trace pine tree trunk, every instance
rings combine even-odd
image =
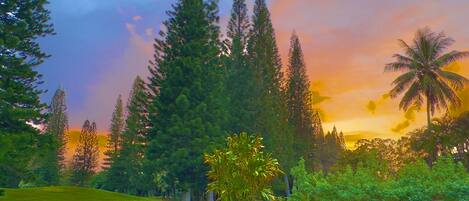
[[[188,189],[188,191],[183,192],[182,199],[182,201],[189,201],[193,200],[191,198],[191,193],[192,195],[191,189]]]
[[[213,191],[209,191],[208,196],[208,201],[214,201],[214,195]]]
[[[289,179],[287,174],[284,174],[285,189],[285,193],[286,197],[289,197],[290,195],[290,188]]]

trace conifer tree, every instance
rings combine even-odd
[[[292,145],[293,138],[292,133],[292,129],[288,122],[288,114],[284,91],[282,89],[282,82],[281,63],[273,27],[265,0],[256,0],[254,7],[253,25],[250,34],[248,45],[248,52],[250,64],[254,75],[255,87],[251,92],[257,101],[254,104],[256,118],[254,124],[254,133],[259,133],[265,138],[266,150],[274,154],[272,155],[279,159],[280,164],[285,172],[286,194],[289,194],[288,176],[288,171],[293,164],[297,159],[291,157],[294,153]]]
[[[221,63],[219,58],[220,50],[219,32],[216,1],[190,0],[179,0],[173,6],[173,10],[168,13],[170,18],[164,23],[167,31],[161,34],[162,38],[155,43],[155,60],[150,68],[152,75],[149,87],[153,94],[150,117],[152,127],[149,133],[151,141],[147,151],[147,170],[149,175],[157,175],[165,171],[164,181],[168,183],[173,191],[185,191],[184,196],[194,195],[201,198],[207,183],[206,174],[208,167],[203,162],[203,153],[209,152],[223,143],[225,132],[223,126],[225,119],[225,110],[222,102],[223,82]]]
[[[49,109],[49,117],[47,122],[46,133],[52,135],[56,137],[58,142],[58,147],[57,152],[59,167],[62,168],[65,166],[64,161],[64,156],[67,140],[67,134],[69,126],[68,123],[68,119],[66,101],[66,95],[64,89],[59,88],[56,91],[51,102]]]
[[[148,120],[148,113],[147,109],[148,105],[148,94],[144,82],[138,75],[134,81],[133,86],[128,99],[127,108],[126,128],[122,134],[121,141],[121,147],[118,152],[119,154],[108,170],[106,181],[106,188],[113,191],[123,192],[132,194],[141,195],[145,194],[146,192],[143,172],[143,158],[146,146],[148,142],[147,136],[149,123]]]
[[[336,127],[334,126],[332,131],[328,132],[325,136],[324,139],[324,143],[320,149],[320,154],[321,154],[320,158],[322,167],[325,172],[329,171],[332,166],[335,165],[338,159],[340,154],[344,151],[345,151],[345,142],[344,137],[342,132],[338,132]]]
[[[312,126],[313,130],[312,132],[315,139],[315,144],[321,144],[324,138],[324,131],[322,125],[322,123],[319,111],[313,111],[312,116]]]
[[[106,157],[104,163],[103,162],[104,167],[103,168],[105,169],[109,167],[117,157],[120,147],[121,147],[122,133],[124,129],[124,111],[123,106],[122,99],[121,95],[119,95],[116,102],[114,111],[112,115],[110,130],[110,132],[108,136],[107,147],[108,150],[104,153]]]
[[[230,47],[233,49],[237,49],[239,53],[244,53],[245,48],[248,41],[249,33],[249,29],[250,25],[247,12],[247,8],[245,0],[234,0],[231,11],[231,17],[229,23],[228,21],[227,34],[229,41]],[[232,46],[239,46],[239,48],[235,48]]]
[[[56,90],[49,107],[47,123],[44,135],[40,136],[38,141],[39,153],[35,161],[38,167],[35,171],[38,177],[36,182],[37,184],[42,183],[46,185],[58,185],[61,170],[65,167],[64,156],[67,141],[68,123],[67,109],[65,97],[65,91],[60,88]]]
[[[309,90],[309,81],[306,72],[303,54],[298,36],[294,33],[293,33],[290,41],[289,62],[287,74],[287,102],[289,115],[288,119],[290,124],[294,126],[294,144],[297,157],[295,158],[303,157],[308,167],[312,167],[312,160],[311,155],[313,152],[314,140],[314,136],[312,124],[312,113],[311,94]]]
[[[52,26],[49,22],[50,17],[49,12],[45,7],[48,2],[44,1],[29,0],[15,1],[1,1],[0,6],[0,145],[0,186],[7,187],[17,187],[20,181],[26,179],[30,169],[28,166],[36,153],[37,141],[39,131],[33,128],[28,122],[33,123],[42,123],[44,118],[41,112],[45,109],[45,105],[40,103],[39,95],[45,92],[37,87],[41,84],[41,76],[34,68],[41,64],[48,55],[42,51],[37,41],[38,37],[42,37],[52,34],[53,30]]]
[[[322,165],[322,160],[324,157],[322,153],[322,150],[324,146],[325,142],[325,137],[320,116],[320,113],[317,111],[313,111],[312,118],[312,125],[313,131],[312,131],[314,139],[313,150],[313,152],[311,156],[313,161],[313,163],[311,167],[308,168],[312,168],[317,171],[318,171],[322,168],[321,163]]]
[[[229,129],[230,133],[251,132],[253,131],[253,124],[255,117],[253,101],[256,97],[251,94],[254,82],[252,73],[247,60],[246,49],[249,32],[249,27],[250,27],[245,0],[235,0],[232,7],[230,20],[227,27],[228,45],[230,49],[228,58],[227,67],[226,92],[228,93],[229,101],[229,111],[230,117]]]
[[[73,157],[72,164],[72,175],[70,179],[71,183],[82,186],[86,184],[95,172],[98,165],[98,158],[99,154],[97,133],[96,126],[95,122],[91,123],[86,119],[82,128],[80,135],[79,141]]]
[[[8,1],[0,3],[0,66],[0,125],[0,133],[9,132],[31,132],[30,126],[25,123],[31,121],[36,123],[42,119],[41,111],[46,106],[40,103],[38,96],[44,92],[36,87],[40,82],[41,75],[32,68],[41,64],[45,58],[49,56],[41,50],[39,45],[36,41],[37,37],[45,36],[53,33],[52,25],[48,22],[50,18],[49,11],[44,8],[48,1],[42,1],[27,0],[23,1]]]

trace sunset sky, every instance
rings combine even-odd
[[[378,1],[374,0],[337,1],[331,0],[269,0],[269,5],[284,66],[286,66],[290,34],[295,30],[300,37],[306,61],[308,74],[316,91],[331,98],[318,105],[325,114],[324,125],[326,131],[335,125],[346,134],[360,134],[369,137],[395,137],[403,135],[412,129],[424,125],[424,112],[406,113],[398,109],[398,100],[383,97],[391,88],[391,83],[396,74],[383,72],[384,65],[392,60],[391,56],[401,51],[396,39],[400,38],[410,42],[416,30],[426,26],[437,32],[443,31],[457,41],[449,50],[469,50],[469,11],[469,1],[465,0],[431,1],[407,0]],[[85,119],[96,120],[99,130],[107,132],[116,97],[122,93],[125,101],[135,75],[148,76],[147,65],[152,56],[152,49],[153,40],[162,27],[162,21],[167,19],[166,11],[174,1],[170,0],[52,0],[49,6],[53,23],[57,34],[40,40],[45,51],[53,55],[38,69],[44,76],[45,83],[42,87],[50,91],[42,97],[43,102],[48,102],[56,88],[61,86],[66,90],[71,128],[79,128]],[[219,4],[222,29],[226,24],[231,6],[231,0],[221,0]],[[469,78],[469,60],[449,67]],[[463,99],[469,109],[469,90],[465,91]],[[253,0],[248,1],[251,10]]]

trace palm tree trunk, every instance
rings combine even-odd
[[[431,129],[432,124],[431,119],[432,114],[431,113],[431,104],[428,98],[429,96],[427,92],[427,131],[430,132],[431,132],[432,127]],[[440,138],[438,134],[438,133],[434,133],[436,138],[435,147],[435,156],[434,160],[438,160],[436,159],[440,156],[441,150],[440,142]],[[433,164],[433,161],[432,162]]]
[[[430,129],[431,125],[431,108],[430,101],[428,99],[428,94],[427,97],[427,109],[426,107],[427,111],[427,129]]]

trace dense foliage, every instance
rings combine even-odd
[[[428,164],[432,164],[439,155],[451,155],[456,159],[464,164],[467,169],[469,169],[469,112],[466,112],[456,117],[448,116],[448,115],[441,118],[434,119],[431,130],[425,129],[418,129],[410,133],[409,132],[412,149],[413,149],[423,154],[423,158],[427,161]]]
[[[36,39],[53,33],[52,25],[49,22],[49,12],[45,8],[47,1],[43,0],[28,0],[16,1],[10,0],[8,1],[1,1],[0,6],[0,145],[0,186],[15,187],[23,180],[29,180],[31,175],[31,168],[27,166],[29,165],[35,156],[37,139],[39,131],[27,123],[39,123],[44,121],[44,117],[41,112],[46,106],[40,102],[39,97],[44,91],[39,89],[38,86],[41,82],[41,76],[34,68],[41,64],[48,55],[42,51]]]
[[[287,199],[290,201],[319,201],[323,200],[352,201],[368,200],[385,201],[410,200],[421,201],[433,201],[437,200],[454,201],[466,200],[469,193],[469,175],[460,163],[456,163],[450,158],[443,157],[438,160],[431,169],[424,162],[420,161],[406,164],[396,174],[386,178],[382,177],[382,170],[376,167],[370,166],[360,165],[354,170],[349,166],[340,171],[325,175],[321,173],[309,173],[305,168],[303,159],[297,166],[292,169],[295,180],[292,196]]]
[[[41,75],[32,68],[41,64],[48,55],[41,50],[36,39],[43,36],[53,33],[52,25],[49,22],[49,11],[44,8],[48,1],[26,0],[24,1],[3,1],[0,5],[0,78],[0,132],[3,133],[7,132],[11,133],[24,131],[29,132],[34,132],[25,122],[30,121],[37,123],[42,120],[41,110],[44,109],[44,105],[39,102],[39,96],[45,91],[37,89],[37,85],[41,83],[40,79]]]

